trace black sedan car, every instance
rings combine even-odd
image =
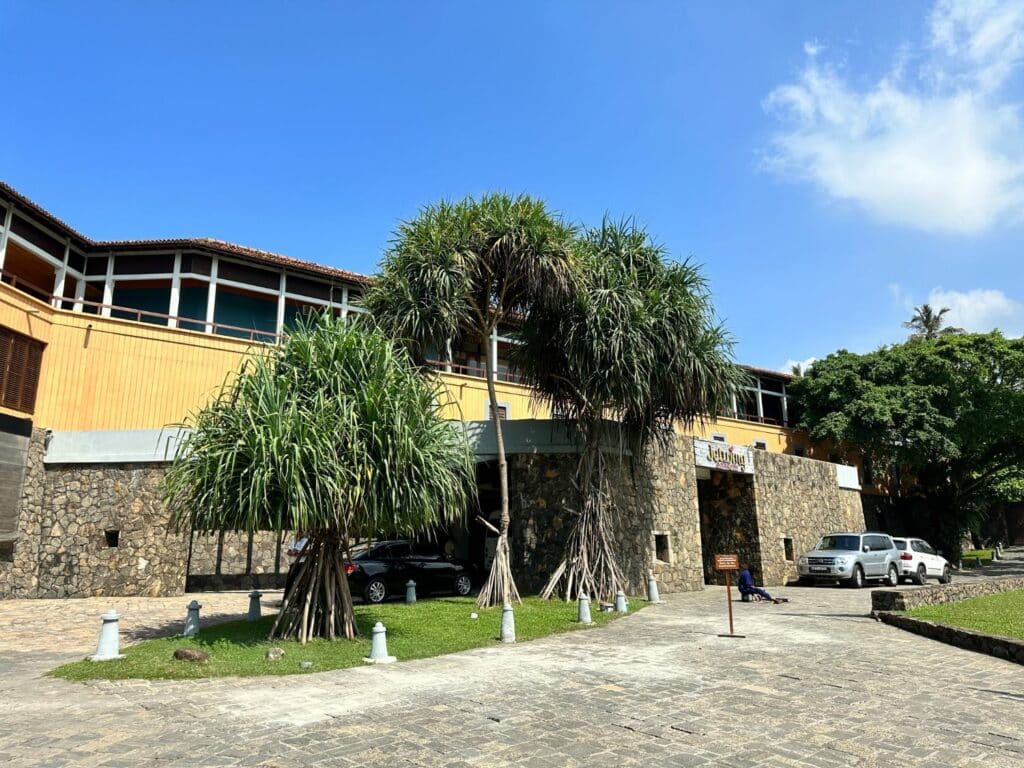
[[[406,584],[410,579],[415,582],[418,596],[436,592],[453,593],[464,597],[472,591],[473,583],[470,565],[442,554],[434,545],[404,540],[377,542],[362,553],[353,557],[353,562],[344,565],[353,595],[362,595],[369,603],[379,603],[390,596],[405,595]]]

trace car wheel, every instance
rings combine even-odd
[[[461,596],[469,595],[472,589],[472,583],[470,577],[464,574],[463,574],[456,577],[454,581],[453,590],[456,595]]]
[[[886,581],[890,587],[895,587],[899,585],[899,576],[897,568],[894,564],[890,564]]]
[[[383,581],[379,579],[372,579],[367,585],[364,591],[364,596],[367,602],[372,603],[381,603],[387,595],[386,587]]]
[[[927,576],[926,567],[922,564],[917,567],[916,573],[914,577],[914,583],[918,585],[925,585],[927,580]]]
[[[942,574],[939,580],[941,584],[949,584],[951,581],[951,573],[950,568],[947,564],[946,566],[944,566]]]
[[[863,587],[865,582],[863,570],[861,564],[856,564],[854,567],[852,576],[848,583],[851,587],[859,589]]]

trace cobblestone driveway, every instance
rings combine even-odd
[[[74,648],[51,634],[60,651],[36,649],[16,654],[1,636],[0,766],[416,766],[420,765],[633,766],[970,766],[999,768],[1024,765],[1024,668],[906,634],[868,618],[870,592],[825,588],[784,590],[793,601],[785,605],[737,604],[737,629],[746,639],[717,638],[725,628],[724,590],[712,588],[703,593],[679,595],[606,628],[573,633],[517,646],[485,649],[429,660],[279,679],[74,684],[39,677],[49,666],[92,650],[97,623],[94,616],[85,643]],[[199,598],[230,612],[243,595]],[[60,613],[58,601],[37,601],[38,611]],[[8,627],[9,604],[0,603],[0,627]],[[186,602],[179,597],[171,604],[177,617]],[[65,611],[82,610],[80,601],[67,601]]]

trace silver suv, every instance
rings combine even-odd
[[[889,535],[880,533],[830,533],[822,538],[814,549],[799,558],[798,569],[800,583],[809,584],[818,581],[842,581],[856,588],[863,587],[866,579],[882,579],[888,586],[898,586],[900,576],[900,552]]]

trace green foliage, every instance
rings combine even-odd
[[[516,350],[516,366],[549,404],[579,425],[581,434],[589,434],[598,423],[609,418],[615,419],[628,447],[640,451],[648,441],[669,434],[674,420],[686,425],[727,408],[744,375],[732,360],[731,339],[715,318],[706,282],[695,264],[670,262],[667,252],[632,222],[615,223],[605,220],[600,227],[589,230],[577,240],[578,270],[570,301],[539,308],[517,334],[524,344]]]
[[[388,628],[388,650],[401,661],[430,657],[498,643],[501,607],[477,609],[471,597],[422,600],[411,606],[400,603],[355,606],[355,618],[364,639],[346,644],[315,639],[303,645],[295,641],[266,640],[272,617],[265,617],[257,622],[237,621],[205,628],[194,638],[163,638],[145,641],[122,648],[126,659],[114,662],[76,661],[53,670],[50,675],[71,680],[104,679],[181,679],[234,676],[286,675],[312,673],[361,665],[370,650],[370,629],[379,620]],[[584,628],[576,620],[576,606],[527,597],[515,612],[517,641],[527,641],[560,632]],[[200,649],[211,655],[209,663],[195,663],[171,659],[174,649],[186,647]],[[265,660],[265,651],[272,646],[284,649],[285,656],[277,663]],[[604,625],[619,615],[593,612],[594,626]],[[302,659],[314,664],[308,671],[298,667]],[[472,611],[478,611],[479,619],[469,619]]]
[[[1024,591],[1012,591],[981,597],[968,599],[953,603],[925,606],[909,611],[908,615],[929,621],[976,630],[987,634],[1024,639]]]
[[[364,303],[380,327],[391,337],[405,342],[419,358],[431,347],[443,348],[447,340],[464,336],[483,342],[498,324],[508,320],[525,318],[536,303],[557,300],[566,290],[572,277],[571,228],[547,210],[543,201],[524,195],[489,194],[477,199],[469,197],[457,202],[444,201],[424,207],[416,218],[401,224]]]
[[[301,322],[283,345],[252,356],[218,398],[191,419],[192,432],[165,478],[165,497],[175,521],[196,531],[331,530],[348,539],[411,533],[463,512],[474,474],[471,455],[462,430],[441,418],[438,402],[444,392],[417,374],[406,354],[380,333],[356,327],[326,313]]]
[[[1019,440],[1024,428],[1024,339],[1005,339],[999,332],[987,334],[953,334],[886,347],[865,355],[841,351],[815,363],[808,373],[792,382],[789,391],[800,409],[802,426],[808,429],[813,439],[833,441],[853,457],[858,453],[869,458],[879,474],[887,467],[894,468],[887,479],[890,491],[910,502],[918,511],[919,524],[933,526],[929,535],[941,540],[948,556],[959,551],[959,536],[982,517],[1001,492],[1012,492],[1017,467],[1024,465],[1024,441]]]

